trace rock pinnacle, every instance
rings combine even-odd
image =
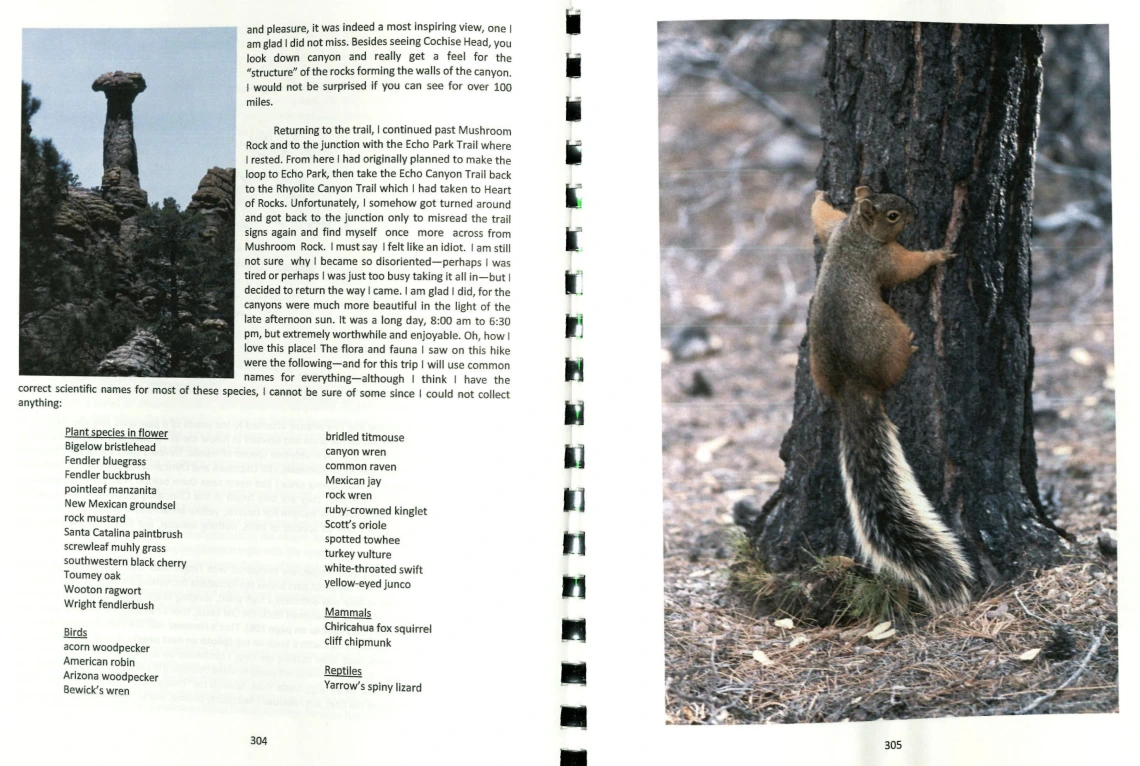
[[[133,115],[132,106],[135,99],[147,86],[141,73],[127,73],[116,71],[100,75],[92,84],[92,90],[104,93],[107,99],[107,109],[104,132],[102,189],[104,197],[113,204],[118,212],[125,217],[132,215],[147,205],[147,194],[139,187],[137,150],[133,134]]]

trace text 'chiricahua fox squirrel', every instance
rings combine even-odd
[[[849,215],[833,208],[818,191],[810,214],[825,251],[809,316],[810,369],[818,391],[837,402],[841,422],[840,466],[852,527],[861,553],[876,571],[884,570],[913,584],[925,602],[938,609],[968,602],[973,574],[958,542],[919,487],[898,440],[897,429],[884,411],[883,394],[901,379],[915,350],[913,333],[882,297],[881,289],[917,278],[931,266],[943,263],[956,255],[948,250],[910,251],[895,242],[900,231],[917,216],[915,207],[898,195],[874,193],[863,185],[855,190],[855,203]]]

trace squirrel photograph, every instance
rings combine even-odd
[[[1118,593],[1126,588],[1118,561],[1117,399],[1124,396],[1114,236],[1108,26],[907,21],[720,19],[662,21],[658,25],[657,349],[660,356],[660,546],[666,721],[678,725],[853,723],[859,728],[889,719],[1119,712]]]
[[[851,524],[860,554],[876,572],[885,572],[913,585],[925,602],[937,610],[967,603],[974,575],[958,541],[920,489],[899,441],[898,430],[885,411],[883,397],[903,376],[916,348],[912,331],[883,299],[881,290],[917,278],[934,265],[942,264],[956,256],[948,249],[912,252],[896,242],[900,233],[918,214],[913,205],[899,195],[874,193],[867,186],[859,186],[850,214],[835,209],[818,190],[810,215],[825,252],[810,308],[808,328],[811,376],[818,391],[836,404],[840,421],[839,465]]]

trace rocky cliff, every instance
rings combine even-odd
[[[208,170],[199,183],[198,188],[186,210],[200,212],[207,221],[202,236],[208,239],[215,237],[221,228],[227,225],[232,227],[234,220],[234,199],[235,169],[214,167]]]

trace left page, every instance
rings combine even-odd
[[[3,60],[12,104],[22,80],[22,133],[3,144],[10,170],[0,182],[9,248],[5,301],[20,330],[7,333],[2,358],[9,439],[3,455],[14,520],[3,559],[5,761],[24,763],[315,763],[377,758],[395,764],[459,762],[554,763],[558,753],[563,373],[562,251],[565,112],[564,8],[517,2],[155,4],[129,1],[109,8],[66,2],[4,11]]]

